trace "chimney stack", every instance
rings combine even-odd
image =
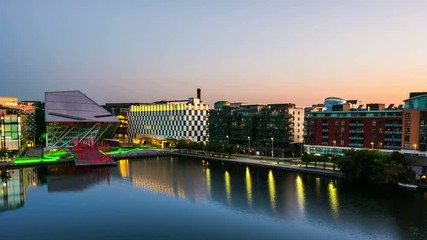
[[[199,88],[197,88],[197,98],[200,99],[201,99],[201,89]]]

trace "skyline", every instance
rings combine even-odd
[[[194,95],[197,88],[202,88],[202,97],[212,108],[214,102],[223,100],[256,104],[291,102],[300,107],[307,107],[319,103],[329,96],[360,100],[363,104],[372,103],[399,104],[409,97],[409,92],[427,91],[425,81],[427,74],[427,28],[427,2],[414,1],[241,1],[128,1],[119,3],[112,1],[75,1],[69,2],[47,1],[0,1],[0,26],[2,30],[0,41],[0,78],[3,85],[0,91],[1,96],[16,96],[21,100],[44,100],[44,92],[53,91],[80,90],[101,104],[108,102],[150,102],[164,100],[185,99]]]

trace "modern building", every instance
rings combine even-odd
[[[34,145],[34,141],[36,132],[35,115],[36,106],[28,102],[19,102],[17,97],[0,97],[0,148],[6,149],[10,152],[15,153],[19,153],[27,147],[27,144],[31,146]]]
[[[128,142],[128,114],[132,105],[138,105],[141,103],[106,103],[103,107],[118,119],[120,120],[120,124],[117,129],[113,137],[117,139],[121,142]]]
[[[107,139],[112,137],[116,129],[121,122],[110,113],[80,91],[61,91],[57,92],[45,92],[45,103],[46,139],[46,147],[73,147],[78,144],[83,143],[91,145],[95,144],[98,140],[106,138]]]
[[[303,132],[304,112],[302,108],[296,108],[294,104],[245,105],[241,103],[232,103],[225,101],[220,101],[215,104],[215,108],[210,111],[209,118],[209,136],[211,141],[233,145],[246,152],[251,151],[263,155],[267,155],[282,156],[286,154],[292,154],[291,144],[296,143],[301,143],[303,136]]]
[[[399,151],[401,147],[402,125],[402,121],[403,105],[396,107],[392,104],[386,108],[384,104],[375,103],[353,107],[352,104],[346,102],[330,106],[330,110],[311,111],[306,118],[304,151],[310,154],[327,154],[342,155],[344,150],[351,149],[378,149],[384,152]]]
[[[148,104],[144,104],[132,105],[128,114],[128,128],[129,142],[138,143],[151,139],[163,141],[168,139],[183,140],[187,140],[206,143],[209,139],[208,134],[208,116],[209,106],[201,100],[201,92],[199,88],[197,92],[197,97],[192,97],[187,100],[167,101],[161,101]]]
[[[405,150],[423,151],[427,151],[427,92],[414,92],[410,93],[410,97],[404,101],[405,105],[403,112],[403,132],[401,141],[402,143],[401,148]]]

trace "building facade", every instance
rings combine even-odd
[[[164,101],[147,104],[132,105],[128,114],[128,130],[129,142],[138,142],[142,139],[148,139],[165,140],[169,139],[182,140],[187,140],[206,143],[209,139],[208,134],[208,118],[209,106],[200,99],[200,92],[197,98],[191,98],[181,101]]]
[[[132,105],[138,105],[141,103],[106,103],[103,107],[118,119],[120,120],[120,123],[113,137],[117,139],[121,142],[128,142],[128,114]]]
[[[244,105],[240,103],[230,103],[226,101],[215,102],[215,108],[210,111],[209,118],[209,135],[211,141],[237,146],[241,150],[245,152],[251,151],[263,155],[267,155],[282,156],[291,154],[291,144],[301,142],[303,137],[303,132],[304,112],[302,108],[296,108],[294,104],[279,104],[257,105]]]
[[[36,106],[29,102],[19,102],[17,97],[0,97],[0,148],[7,149],[8,152],[18,153],[25,149],[28,145],[33,146],[35,142],[36,126],[35,114]]]
[[[45,92],[45,108],[46,134],[46,148],[65,147],[73,147],[82,143],[93,146],[97,141],[104,138],[108,139],[112,137],[120,121],[110,113],[80,91],[62,91],[58,92]]]
[[[305,123],[305,142],[304,151],[310,154],[325,154],[342,155],[344,150],[353,149],[378,149],[385,152],[390,151],[399,151],[401,147],[402,125],[402,116],[403,110],[402,106],[396,107],[392,105],[386,108],[384,104],[367,104],[365,108],[362,104],[355,109],[348,103],[343,104],[333,105],[331,110],[308,112]]]
[[[410,98],[404,101],[405,103],[405,107],[403,111],[403,125],[402,144],[401,148],[405,150],[423,151],[427,151],[427,92],[420,92],[416,93],[410,93]]]

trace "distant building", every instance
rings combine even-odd
[[[187,140],[206,143],[209,140],[207,127],[209,106],[201,100],[200,88],[198,90],[197,97],[186,100],[168,101],[163,101],[145,104],[132,105],[128,114],[128,128],[129,142],[137,142],[142,139],[168,140],[166,139]]]
[[[114,138],[118,139],[122,142],[128,142],[128,114],[132,105],[138,105],[141,103],[106,103],[103,107],[113,115],[120,120],[120,124],[117,129],[114,135]]]
[[[363,105],[355,106],[348,102],[330,105],[329,110],[318,109],[307,113],[305,124],[305,152],[312,154],[335,154],[342,155],[344,150],[355,148],[378,149],[384,151],[399,151],[401,147],[402,125],[402,114],[403,110],[402,106],[396,107],[389,105],[386,109],[384,104],[367,104],[365,108]]]
[[[61,91],[57,92],[45,92],[45,117],[47,133],[46,134],[46,147],[73,147],[80,143],[93,145],[99,140],[103,138],[111,138],[120,122],[119,120],[80,91]]]
[[[405,106],[403,112],[403,124],[402,145],[402,149],[406,150],[410,149],[418,151],[426,151],[427,149],[427,92],[415,92],[410,94],[410,98],[405,100]]]
[[[17,153],[20,152],[27,147],[27,144],[31,146],[35,144],[36,124],[35,116],[36,106],[29,102],[19,102],[17,97],[0,97],[0,133],[1,131],[0,140],[0,148],[6,149],[11,152]]]
[[[289,149],[291,143],[301,143],[303,136],[304,110],[301,108],[296,108],[294,104],[244,105],[240,103],[232,103],[225,101],[215,102],[215,108],[210,110],[209,119],[209,135],[211,141],[234,145],[247,152],[249,149],[254,150],[264,155],[271,155],[274,150],[274,155],[281,156],[286,153],[291,154]]]

